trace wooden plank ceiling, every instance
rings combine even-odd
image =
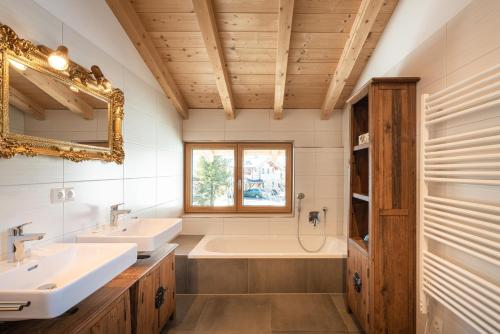
[[[287,47],[287,42],[278,41],[279,17],[285,7],[292,3],[293,11],[285,82],[283,108],[323,108],[330,83],[335,73],[344,48],[353,34],[351,30],[361,7],[378,0],[280,0],[215,0],[211,1],[215,25],[203,20],[190,0],[129,0],[132,8],[149,36],[166,69],[172,77],[188,108],[223,108],[228,114],[229,101],[224,107],[219,92],[232,96],[232,107],[236,109],[261,108],[277,108],[274,104],[275,91],[283,84],[275,76],[283,66],[282,49],[277,59],[278,44]],[[384,0],[380,6],[373,5],[375,21],[366,26],[370,29],[362,42],[358,57],[350,61],[351,70],[343,73],[345,82],[336,101],[328,102],[336,108],[341,108],[350,94],[374,49],[396,5],[398,0]],[[217,53],[211,50],[212,54],[207,53],[206,44],[216,45],[213,38],[207,42],[207,31],[200,32],[200,25],[205,29],[210,26],[217,34],[222,51],[220,61],[213,60]],[[225,93],[224,86],[217,83],[225,73],[218,67],[224,63],[228,79],[227,88],[229,92]],[[115,0],[107,0],[119,20],[123,23],[112,4]],[[329,117],[328,111],[321,116]]]

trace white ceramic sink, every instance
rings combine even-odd
[[[122,243],[136,243],[139,252],[152,252],[163,244],[172,240],[182,231],[182,219],[178,218],[159,218],[157,219],[135,219],[115,227],[107,226],[103,229],[97,229],[82,233],[77,236],[77,242]]]
[[[0,320],[44,319],[57,317],[62,314],[97,290],[123,271],[136,262],[137,253],[136,244],[70,244],[56,243],[31,250],[31,255],[18,265],[5,261],[0,263],[0,309],[13,302],[28,304],[18,311],[0,311]]]

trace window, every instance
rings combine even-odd
[[[185,212],[242,212],[265,213],[286,213],[291,212],[292,193],[292,143],[185,143]]]

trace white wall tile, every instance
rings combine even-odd
[[[342,132],[330,131],[316,131],[318,132],[314,132],[313,142],[313,146],[318,147],[332,148],[333,147],[342,147]]]
[[[183,133],[183,137],[184,141],[188,142],[199,141],[224,141],[225,137],[223,131],[192,131],[184,130]]]
[[[183,218],[183,229],[182,234],[191,235],[219,234],[223,234],[224,228],[223,218]]]
[[[189,111],[190,115],[189,119],[183,121],[183,128],[184,132],[192,132],[196,131],[207,132],[223,132],[225,124],[225,116],[222,110],[214,109],[191,109]]]
[[[330,131],[341,132],[342,130],[342,116],[343,110],[334,110],[330,118],[327,120],[320,119],[320,117],[318,117],[314,119],[314,130],[317,131]],[[316,110],[312,112],[319,114],[319,110]]]
[[[127,143],[134,143],[140,145],[151,147],[156,147],[156,117],[146,113],[138,111],[135,107],[131,107],[125,110],[125,116],[123,122],[123,135]]]
[[[135,179],[124,179],[124,204],[126,208],[132,210],[131,216],[135,216],[134,212],[146,209],[155,206],[156,202],[156,178],[139,178]]]
[[[315,176],[315,183],[314,187],[315,191],[315,198],[322,198],[343,197],[343,178],[340,176]]]
[[[314,132],[303,132],[281,131],[271,131],[269,134],[269,140],[274,141],[293,141],[296,148],[297,147],[310,147],[314,146]]]
[[[68,160],[64,160],[64,182],[84,181],[87,180],[91,181],[94,180],[117,179],[122,179],[124,174],[124,165],[120,165],[113,162],[93,161],[72,162]]]
[[[452,72],[472,61],[492,51],[500,46],[500,35],[496,33],[491,33],[498,31],[499,27],[498,18],[500,14],[500,2],[492,0],[486,1],[473,2],[469,7],[468,10],[458,14],[447,23],[446,48],[446,66],[448,73]]]
[[[183,158],[182,153],[170,151],[166,151],[158,150],[157,153],[157,165],[158,163],[157,172],[157,176],[176,176],[180,177],[183,173]]]
[[[76,201],[64,202],[64,232],[67,233],[76,231],[98,225],[109,224],[110,206],[116,204],[123,203],[123,180],[105,180],[103,181],[69,182],[65,183],[65,187],[73,187],[76,194]]]
[[[131,106],[143,113],[146,113],[154,116],[158,114],[157,110],[158,104],[157,91],[128,70],[123,71],[124,82],[125,108],[126,112]]]
[[[182,128],[179,122],[173,123],[168,123],[168,121],[158,120],[156,125],[157,145],[158,150],[167,150],[177,152],[182,152],[183,143],[182,142]],[[163,114],[172,113],[167,110],[161,110],[159,114]],[[176,112],[175,117],[178,117]]]
[[[269,132],[267,131],[226,131],[225,134],[224,140],[227,141],[258,141],[269,140],[270,136]]]
[[[271,235],[295,235],[296,233],[297,226],[297,222],[295,218],[292,219],[287,221],[280,221],[278,220],[276,221],[271,218],[269,221],[268,228],[268,233]]]
[[[314,151],[309,149],[295,149],[295,175],[310,175],[310,176],[314,175],[315,171],[316,159],[316,155]]]
[[[169,177],[161,177],[157,178],[157,192],[156,203],[163,203],[172,201],[176,199],[181,199],[183,190],[183,183],[178,176],[173,176]]]
[[[125,150],[124,171],[124,177],[127,178],[150,177],[155,177],[156,173],[157,161],[156,162],[157,154],[156,149],[154,148],[144,146],[130,143],[125,143],[124,146]]]
[[[315,155],[316,157],[315,162],[314,175],[343,175],[343,161],[344,163],[343,149],[337,150],[333,149],[317,149]]]
[[[50,157],[39,157],[35,159],[31,157],[20,156],[16,156],[10,159],[0,159],[0,185],[28,184],[43,183],[54,183],[63,181],[63,161],[64,160]]]
[[[267,235],[269,232],[268,225],[268,221],[260,221],[257,219],[247,219],[240,221],[236,221],[224,219],[224,234],[231,235]]]
[[[225,131],[230,132],[266,132],[270,130],[270,111],[266,109],[245,109],[236,111],[236,116],[234,120],[229,120],[225,122]]]
[[[45,233],[45,241],[49,240],[53,240],[63,235],[63,209],[61,203],[53,204],[50,201],[50,192],[52,188],[58,188],[62,187],[62,183],[53,183],[49,184],[39,184],[4,186],[0,186],[0,215],[2,218],[0,222],[1,232],[1,243],[0,247],[3,260],[6,250],[6,244],[8,229],[31,221],[33,223],[25,227],[25,231],[31,233]],[[33,242],[30,244],[35,244],[38,242]]]
[[[179,200],[176,200],[160,204],[159,204],[155,207],[156,209],[156,217],[159,218],[170,218],[179,217],[182,215],[183,211],[183,204],[182,199],[177,199]]]
[[[270,131],[285,131],[287,132],[298,131],[304,132],[305,131],[314,131],[315,120],[320,117],[319,116],[318,110],[302,109],[286,109],[283,114],[283,119],[279,120],[275,120],[274,118],[270,118]]]

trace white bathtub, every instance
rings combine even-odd
[[[189,258],[292,258],[347,258],[347,241],[345,237],[327,237],[325,245],[318,253],[310,253],[303,250],[298,243],[296,236],[280,236],[258,235],[235,236],[223,235],[206,235],[191,251],[188,255]],[[303,243],[309,248],[317,248],[321,243],[323,237],[317,236],[302,236]]]

